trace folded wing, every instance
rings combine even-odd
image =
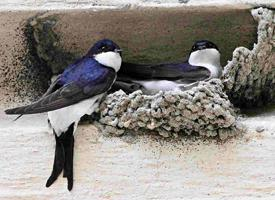
[[[123,62],[120,70],[118,74],[118,80],[122,80],[123,82],[127,77],[130,81],[130,79],[138,79],[142,80],[151,79],[156,79],[175,80],[180,79],[188,81],[197,81],[204,80],[210,77],[210,71],[207,69],[203,67],[199,66],[193,66],[186,62],[184,63],[170,63],[166,64],[146,65],[129,63]]]
[[[103,70],[101,74],[99,74],[91,80],[82,81],[76,82],[72,82],[64,85],[58,89],[54,91],[47,91],[48,94],[43,96],[42,98],[30,105],[20,107],[6,110],[6,114],[32,114],[46,112],[58,109],[69,106],[91,97],[102,93],[107,91],[112,85],[116,76],[115,70],[105,68],[107,70]]]

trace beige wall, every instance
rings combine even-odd
[[[10,10],[19,9],[19,10],[23,9],[27,10],[34,9],[62,9],[89,8],[124,7],[128,8],[132,6],[162,6],[166,7],[173,6],[181,6],[188,5],[186,6],[197,5],[227,5],[245,4],[251,6],[262,4],[271,5],[275,6],[275,0],[144,0],[85,0],[6,0],[0,2],[0,10],[5,10],[9,9]]]

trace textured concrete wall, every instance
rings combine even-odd
[[[33,9],[70,9],[93,8],[107,8],[122,7],[127,8],[131,7],[158,6],[164,7],[177,6],[189,6],[200,5],[198,6],[204,5],[208,6],[210,5],[214,6],[221,5],[233,5],[240,4],[249,6],[253,6],[261,4],[271,5],[275,6],[275,0],[6,0],[0,2],[0,10],[12,9],[10,10],[19,9],[24,9],[28,10]]]

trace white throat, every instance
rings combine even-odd
[[[209,49],[198,50],[191,53],[188,62],[192,65],[197,66],[201,66],[207,68],[210,72],[211,73],[210,78],[219,78],[221,75],[222,70],[220,62],[220,55],[219,51],[213,48]]]
[[[97,54],[94,56],[95,60],[99,62],[101,64],[105,66],[113,68],[116,72],[118,72],[120,68],[122,61],[122,59],[119,53],[110,51],[108,52],[104,52]]]

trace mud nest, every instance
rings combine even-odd
[[[126,129],[137,131],[151,130],[167,138],[172,135],[185,134],[191,135],[192,134],[210,137],[214,137],[218,136],[223,139],[236,134],[238,129],[238,125],[234,108],[227,96],[223,91],[223,85],[219,79],[214,79],[208,82],[200,82],[198,86],[186,91],[176,91],[160,92],[152,96],[144,95],[140,90],[128,95],[121,90],[107,96],[103,103],[100,105],[101,117],[100,122],[106,125],[105,131],[117,135],[123,134]]]
[[[237,48],[233,53],[233,57],[224,68],[222,81],[215,79],[208,82],[200,82],[199,85],[187,91],[180,91],[160,92],[155,95],[151,96],[144,95],[140,90],[128,95],[121,91],[108,95],[101,105],[100,109],[101,115],[100,122],[105,125],[104,131],[112,134],[121,135],[127,130],[133,130],[138,132],[153,131],[165,137],[181,134],[196,135],[211,137],[217,137],[224,139],[242,132],[243,129],[237,119],[237,115],[232,103],[239,106],[249,107],[256,105],[274,102],[275,88],[275,35],[274,31],[275,21],[274,13],[271,10],[263,8],[259,8],[251,11],[252,15],[258,22],[258,41],[252,50],[242,47]]]
[[[275,102],[275,18],[274,11],[262,8],[251,10],[251,13],[255,20],[258,21],[258,29],[257,33],[258,35],[257,42],[252,50],[242,47],[236,48],[233,54],[233,59],[225,66],[222,80],[226,91],[231,101],[235,106],[244,107],[260,106]]]

